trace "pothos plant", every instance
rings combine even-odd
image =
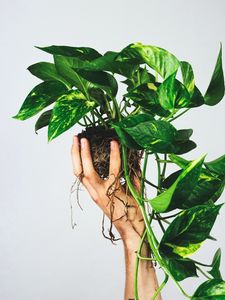
[[[180,60],[163,48],[143,44],[139,42],[130,44],[118,52],[109,51],[102,55],[95,49],[88,47],[52,46],[38,48],[53,55],[54,62],[39,62],[27,67],[30,72],[43,81],[33,88],[26,98],[17,115],[12,117],[19,120],[25,120],[37,114],[52,104],[52,108],[45,111],[39,116],[35,125],[35,132],[48,125],[48,141],[51,141],[76,124],[79,124],[85,128],[78,137],[86,136],[89,140],[95,169],[102,178],[107,178],[109,170],[109,142],[113,139],[118,139],[123,162],[120,177],[123,181],[122,185],[135,199],[141,210],[146,228],[140,242],[136,260],[136,271],[141,258],[156,261],[166,275],[152,299],[156,299],[170,277],[187,299],[225,299],[225,285],[220,272],[221,250],[217,250],[211,262],[204,263],[195,260],[190,256],[199,249],[205,240],[214,238],[209,234],[223,204],[216,204],[224,189],[225,183],[225,154],[212,161],[206,161],[206,154],[192,160],[185,159],[181,155],[193,150],[198,145],[190,139],[193,132],[190,128],[178,129],[173,125],[173,121],[189,111],[203,105],[213,106],[219,103],[224,95],[224,79],[222,63],[222,44],[220,49],[212,76],[207,91],[203,95],[196,85],[193,69],[189,62]],[[201,284],[191,296],[183,289],[180,282],[186,278],[198,276],[200,271],[207,279]],[[157,182],[153,183],[147,178],[147,164],[150,156],[154,157],[157,165],[158,175]],[[146,239],[151,249],[151,255],[145,258],[140,256],[142,245]],[[127,91],[118,100],[118,80],[121,76]],[[146,185],[156,189],[156,196],[150,199],[146,194]],[[156,236],[152,226],[155,221],[161,226],[162,236]],[[133,177],[138,176],[141,182],[141,193],[136,192]],[[166,176],[166,168],[169,163],[177,166],[178,170]],[[137,278],[136,274],[135,285],[135,299],[138,299]],[[143,165],[139,164],[143,157]]]

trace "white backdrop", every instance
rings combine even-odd
[[[136,1],[115,1],[108,2],[100,0],[92,1],[56,1],[0,0],[1,54],[1,153],[0,157],[1,163],[0,240],[0,299],[9,300],[83,300],[89,299],[108,300],[123,299],[124,279],[124,261],[122,244],[113,245],[101,235],[102,214],[83,190],[80,195],[84,212],[77,207],[75,212],[77,225],[73,231],[70,224],[69,190],[74,179],[71,166],[70,151],[73,134],[80,132],[80,127],[76,126],[52,142],[47,144],[47,133],[45,128],[36,135],[34,131],[35,117],[23,122],[11,118],[18,110],[26,95],[39,81],[25,69],[30,65],[39,61],[51,61],[51,56],[35,48],[34,45],[43,46],[54,45],[90,46],[102,52],[109,50],[119,50],[130,43],[139,41],[145,44],[151,44],[165,48],[175,54],[178,58],[192,62],[195,73],[197,85],[203,93],[206,89],[214,67],[219,48],[220,40],[225,47],[225,2],[221,0],[208,1],[198,0],[183,1],[179,0],[163,1],[142,0]],[[177,128],[194,128],[193,139],[197,142],[198,148],[185,155],[186,158],[194,159],[207,152],[207,160],[211,160],[223,154],[225,142],[224,127],[225,100],[213,108],[206,106],[191,110],[183,117],[174,122]],[[223,209],[211,234],[219,239],[217,243],[211,241],[206,243],[197,255],[204,261],[210,261],[217,247],[221,247],[225,256],[225,237],[223,231],[225,213]],[[163,294],[165,300],[184,299],[170,281]],[[195,280],[189,279],[182,283],[192,293]],[[150,167],[151,177],[155,174],[155,165]],[[223,255],[222,270],[224,275],[225,260]],[[219,202],[225,198],[223,194]]]

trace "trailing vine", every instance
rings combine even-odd
[[[206,153],[192,160],[185,159],[181,155],[189,152],[198,146],[191,138],[193,130],[189,128],[176,129],[173,122],[192,110],[204,105],[211,106],[217,105],[224,96],[224,78],[222,62],[222,45],[221,45],[214,70],[207,89],[203,95],[196,85],[194,72],[189,62],[180,60],[170,52],[162,48],[150,45],[144,45],[138,42],[130,44],[118,52],[108,51],[102,54],[90,47],[52,46],[38,48],[53,55],[54,62],[40,62],[32,65],[27,69],[42,81],[30,91],[17,114],[13,118],[20,120],[25,120],[36,115],[48,106],[53,105],[38,117],[35,126],[35,132],[44,127],[48,127],[48,138],[49,142],[77,124],[87,129],[98,128],[113,131],[120,143],[123,166],[121,176],[125,180],[126,186],[140,208],[145,226],[145,231],[141,239],[136,255],[135,285],[134,283],[135,300],[138,300],[138,270],[140,260],[151,260],[161,268],[166,276],[151,300],[155,300],[171,278],[186,299],[225,299],[225,284],[220,271],[221,249],[217,250],[210,264],[194,260],[192,256],[207,239],[214,239],[210,233],[222,206],[216,203],[222,194],[225,186],[225,154],[211,161],[206,161]],[[131,168],[135,174],[135,169],[129,162],[128,151],[143,151],[144,157],[140,179],[142,192],[138,193],[130,174]],[[192,295],[183,289],[181,282],[186,278],[198,276],[200,274],[204,276],[205,280]],[[150,157],[155,159],[157,174],[157,182],[150,182],[147,173]],[[126,84],[126,93],[118,100],[118,86],[117,74],[124,77],[122,84]],[[142,257],[141,252],[144,242],[148,243],[151,250],[149,257]],[[150,199],[145,192],[147,186],[153,188],[157,194]],[[179,168],[174,172],[167,175],[167,164],[171,164]],[[152,228],[155,221],[161,229],[161,236],[157,236]],[[177,75],[180,69],[182,78]],[[111,240],[115,238],[111,231]],[[108,176],[103,172],[102,177]]]

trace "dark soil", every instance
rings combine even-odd
[[[118,136],[116,132],[113,128],[107,129],[103,127],[98,126],[96,127],[89,127],[84,130],[78,134],[80,140],[83,136],[89,140],[94,167],[99,176],[104,179],[107,179],[109,175],[109,170],[110,148],[110,141],[115,140],[119,142],[121,157],[122,160],[122,149],[120,141]],[[128,149],[127,152],[128,169],[131,180],[131,182],[135,185],[133,181],[134,177],[141,178],[141,169],[140,165],[141,163],[141,159],[143,155],[143,151],[141,150]],[[122,186],[127,193],[130,194],[124,179],[124,173],[123,164],[121,164],[120,174],[120,178]]]

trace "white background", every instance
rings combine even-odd
[[[11,118],[18,110],[27,94],[40,81],[25,70],[28,66],[39,61],[51,61],[51,56],[35,48],[34,45],[42,46],[57,45],[88,46],[95,48],[103,53],[108,50],[118,51],[130,43],[139,41],[143,43],[163,47],[175,54],[181,60],[186,60],[192,63],[195,73],[197,85],[204,94],[211,76],[219,49],[220,40],[225,47],[225,2],[221,0],[207,1],[198,0],[180,1],[148,1],[144,0],[134,1],[68,1],[48,1],[0,0],[1,56],[1,127],[1,153],[0,158],[1,176],[0,227],[0,299],[9,300],[84,300],[89,299],[108,300],[123,299],[124,281],[124,261],[122,243],[118,242],[116,247],[101,235],[102,214],[85,191],[80,193],[83,212],[76,206],[75,216],[78,225],[72,231],[70,223],[69,191],[74,179],[71,163],[70,150],[73,134],[80,132],[80,127],[76,126],[62,135],[51,143],[47,143],[46,127],[36,135],[34,131],[35,117],[23,122]],[[190,111],[184,116],[173,123],[178,128],[194,128],[193,140],[197,142],[198,148],[185,155],[186,158],[194,159],[206,152],[208,161],[224,154],[225,137],[224,132],[224,115],[225,101],[214,107],[204,106]],[[214,251],[220,246],[225,255],[224,211],[223,209],[211,234],[218,238],[218,242],[207,242],[198,254],[202,261],[211,262]],[[163,293],[165,300],[184,299],[170,281]],[[203,279],[197,282],[191,278],[182,283],[190,294]],[[154,178],[156,170],[153,161],[149,166],[149,171]],[[222,270],[224,275],[225,260],[223,255]],[[223,194],[219,202],[225,198]]]

